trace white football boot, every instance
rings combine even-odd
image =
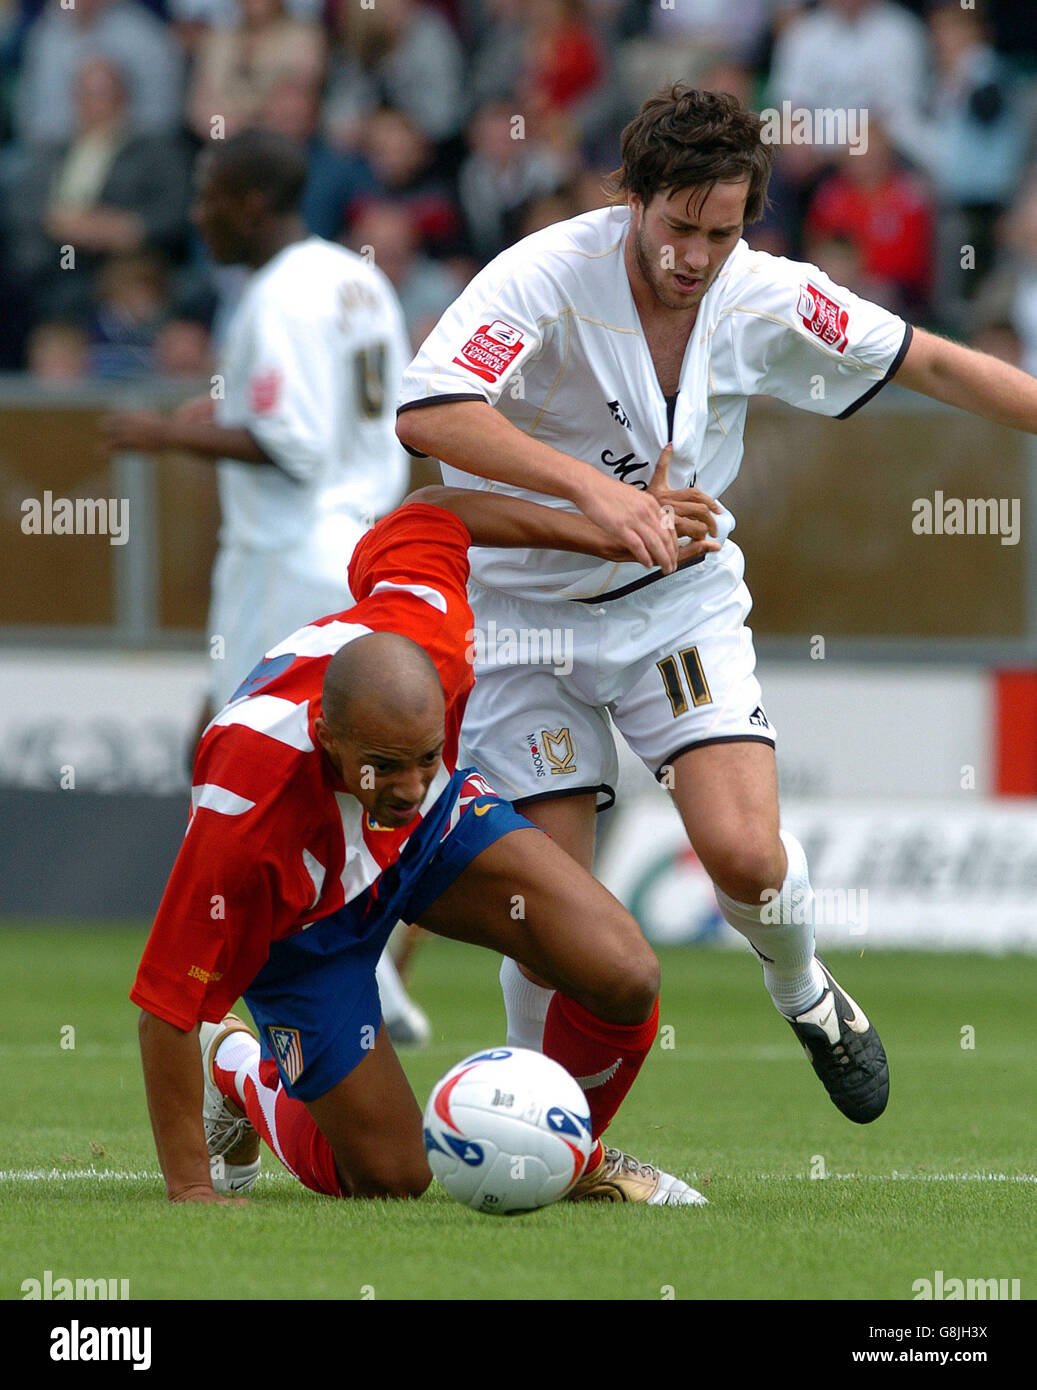
[[[261,1171],[260,1138],[239,1105],[229,1100],[220,1092],[213,1078],[213,1066],[220,1043],[232,1032],[243,1031],[254,1037],[251,1029],[237,1016],[228,1013],[220,1024],[202,1022],[199,1033],[204,1083],[203,1121],[214,1190],[218,1193],[239,1195],[251,1189]]]
[[[604,1148],[602,1160],[595,1167],[580,1178],[566,1196],[568,1200],[643,1203],[651,1205],[707,1205],[707,1200],[700,1193],[681,1180],[614,1148]]]

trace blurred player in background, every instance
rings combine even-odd
[[[803,848],[779,823],[773,729],[763,709],[747,615],[751,604],[730,512],[719,510],[720,550],[677,572],[664,507],[679,516],[692,482],[718,498],[739,472],[748,397],[767,394],[819,414],[845,419],[890,380],[1018,429],[1037,429],[1037,382],[1011,367],[923,332],[835,284],[819,270],[748,249],[741,232],[763,212],[772,158],[758,119],[731,96],[676,86],[649,99],[622,137],[623,166],[611,180],[617,203],[533,234],[492,261],[448,310],[405,374],[397,431],[407,447],[443,461],[445,481],[576,508],[621,539],[641,563],[612,565],[552,552],[473,552],[471,597],[478,630],[546,629],[570,634],[571,670],[525,661],[518,649],[497,644],[482,655],[462,734],[470,757],[498,787],[588,870],[593,862],[595,809],[611,804],[618,769],[610,719],[652,772],[669,788],[695,852],[713,879],[721,912],[762,960],[765,984],[840,1111],[859,1124],[876,1119],[888,1101],[888,1067],[876,1030],[815,957],[812,894]],[[506,961],[502,975],[511,1042],[537,1048],[551,995],[543,983]],[[654,458],[672,440],[671,490],[648,490]]]
[[[358,546],[349,570],[356,606],[308,624],[272,648],[203,736],[195,761],[191,819],[130,995],[141,1008],[140,1039],[149,1110],[169,1199],[208,1203],[251,1185],[259,1171],[258,1133],[304,1185],[332,1196],[415,1196],[430,1180],[419,1108],[382,1026],[373,966],[397,917],[515,957],[558,986],[544,1037],[546,1051],[575,1076],[603,1074],[588,1100],[594,1148],[570,1196],[578,1199],[697,1206],[704,1199],[685,1183],[599,1142],[650,1050],[658,1027],[658,964],[630,914],[548,839],[512,810],[472,768],[456,769],[459,727],[473,678],[469,652],[472,617],[466,594],[470,537],[491,545],[571,547],[619,559],[626,549],[586,520],[518,501],[432,488],[375,526]],[[262,1044],[228,1010],[242,992],[259,1028]],[[710,544],[701,515],[689,555]],[[209,1156],[225,1160],[211,1173]]]
[[[216,464],[222,521],[208,618],[212,678],[203,728],[267,649],[301,624],[349,604],[346,570],[352,549],[375,518],[392,510],[407,488],[408,464],[394,433],[394,396],[409,350],[399,303],[386,277],[363,257],[306,232],[299,210],[307,173],[306,154],[291,141],[274,133],[249,131],[214,145],[200,159],[195,221],[214,259],[221,265],[246,265],[252,272],[225,327],[218,389],[168,416],[153,412],[129,412],[111,416],[104,425],[111,447],[147,451],[188,450]],[[423,1042],[429,1035],[428,1020],[408,996],[388,954],[378,969],[386,1016],[398,1041]]]

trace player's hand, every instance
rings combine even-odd
[[[658,499],[646,490],[641,490],[595,473],[592,486],[580,496],[573,499],[587,517],[619,541],[632,558],[647,568],[660,567],[666,575],[675,571],[678,561],[677,533],[670,514],[664,511]]]
[[[173,411],[172,417],[174,421],[181,423],[213,423],[215,419],[215,402],[209,394],[203,394],[191,398],[184,402]]]
[[[721,504],[699,488],[672,489],[669,483],[669,467],[673,450],[672,443],[668,443],[662,450],[647,492],[656,498],[677,534],[680,552],[679,563],[684,564],[691,558],[720,549],[720,542],[715,539],[717,532],[716,516],[722,511]]]
[[[245,1197],[232,1198],[216,1193],[210,1184],[196,1183],[169,1192],[169,1201],[176,1204],[183,1203],[238,1206],[248,1205],[248,1201]]]
[[[159,452],[169,447],[171,443],[168,417],[154,411],[123,411],[104,417],[100,423],[102,436],[111,450],[136,450],[144,452]]]

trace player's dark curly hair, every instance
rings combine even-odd
[[[716,183],[750,179],[745,214],[746,226],[760,219],[767,204],[767,189],[773,161],[773,149],[761,139],[762,122],[759,116],[742,107],[736,97],[728,93],[701,91],[679,82],[649,98],[621,135],[622,166],[607,177],[604,187],[612,200],[621,203],[632,192],[646,204],[657,194],[684,188],[709,189]]]

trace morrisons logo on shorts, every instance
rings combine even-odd
[[[572,628],[526,628],[516,629],[499,625],[492,618],[484,628],[472,628],[466,634],[466,659],[471,665],[508,666],[550,666],[557,675],[568,675],[573,669],[574,632]]]

